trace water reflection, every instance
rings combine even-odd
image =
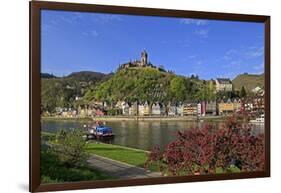
[[[106,122],[106,125],[112,127],[115,137],[112,141],[107,141],[110,143],[135,148],[147,150],[151,150],[152,146],[158,145],[162,148],[171,141],[175,139],[175,135],[176,131],[181,131],[195,127],[201,127],[207,125],[211,125],[216,128],[224,127],[224,122],[203,122],[171,121],[123,121],[115,122]],[[54,132],[60,129],[82,128],[84,124],[88,124],[91,122],[71,121],[67,121],[49,120],[47,121],[42,121],[42,131]],[[264,124],[253,124],[254,132],[257,133],[264,132]]]

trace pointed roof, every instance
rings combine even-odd
[[[219,83],[220,84],[231,84],[231,80],[228,78],[217,78],[217,80]]]

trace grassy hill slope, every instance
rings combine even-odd
[[[112,77],[100,84],[91,91],[88,92],[83,98],[88,101],[95,99],[105,101],[116,101],[120,100],[131,101],[150,101],[152,102],[168,100],[177,100],[181,101],[185,99],[191,98],[195,93],[199,87],[195,84],[199,84],[200,80],[192,80],[189,78],[182,77],[171,73],[159,71],[158,69],[152,68],[131,68],[127,69],[124,69],[116,72]]]
[[[232,82],[234,86],[235,90],[240,90],[243,85],[247,91],[249,91],[258,86],[262,88],[264,87],[264,74],[256,75],[258,74],[241,74],[234,78]]]

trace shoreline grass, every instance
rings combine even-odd
[[[144,168],[144,165],[147,158],[147,154],[150,152],[148,151],[122,146],[117,145],[113,144],[108,144],[96,141],[92,141],[87,144],[87,152],[91,154],[95,154],[99,156],[105,157],[111,159],[122,162],[132,165]],[[45,132],[41,132],[41,138],[49,140],[50,139],[54,139],[54,138],[56,134],[55,133]]]
[[[92,143],[88,143],[87,151],[90,153],[94,154],[114,160],[118,161],[131,165],[143,168],[147,159],[147,157],[148,151],[137,149],[130,148],[116,145],[108,144],[97,142],[90,142]],[[157,171],[157,167],[153,165],[147,169],[153,171]]]

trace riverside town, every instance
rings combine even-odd
[[[193,75],[189,78],[177,76],[172,72],[165,70],[163,66],[157,67],[148,62],[148,53],[144,50],[141,54],[141,60],[135,60],[118,66],[117,73],[110,79],[114,79],[114,76],[122,76],[121,74],[130,71],[137,73],[148,70],[154,73],[173,78],[178,81],[170,82],[171,86],[175,85],[174,97],[169,96],[172,92],[166,91],[163,84],[159,83],[159,89],[163,86],[163,91],[159,90],[159,95],[151,96],[141,100],[136,97],[133,99],[126,96],[114,99],[108,96],[94,97],[90,101],[86,99],[88,92],[85,96],[79,95],[74,95],[75,99],[72,104],[68,104],[65,106],[57,106],[50,112],[47,108],[42,110],[43,116],[49,116],[67,118],[91,118],[99,120],[115,120],[123,120],[138,119],[142,120],[146,118],[154,119],[167,117],[170,120],[179,118],[184,120],[184,117],[195,118],[204,118],[202,117],[214,118],[232,115],[234,113],[243,110],[245,110],[252,114],[253,121],[263,122],[263,119],[258,119],[264,117],[264,90],[262,84],[251,85],[248,87],[238,85],[237,89],[235,83],[239,81],[234,79],[234,83],[227,77],[221,78],[217,78],[210,80],[200,80],[199,77]],[[198,91],[193,97],[185,97],[186,93],[180,93],[180,89],[184,88],[185,81],[192,85],[196,86]],[[249,78],[257,76],[261,77],[264,75],[253,75],[245,73],[238,76],[237,79],[244,76]],[[71,90],[76,89],[70,85],[66,85],[66,89]],[[102,91],[97,90],[92,93],[94,95]],[[100,87],[101,87],[109,83],[103,82]],[[80,84],[87,84],[87,82],[80,82]],[[86,74],[91,72],[80,72]],[[128,91],[133,93],[133,90]],[[132,80],[127,79],[128,82]]]

